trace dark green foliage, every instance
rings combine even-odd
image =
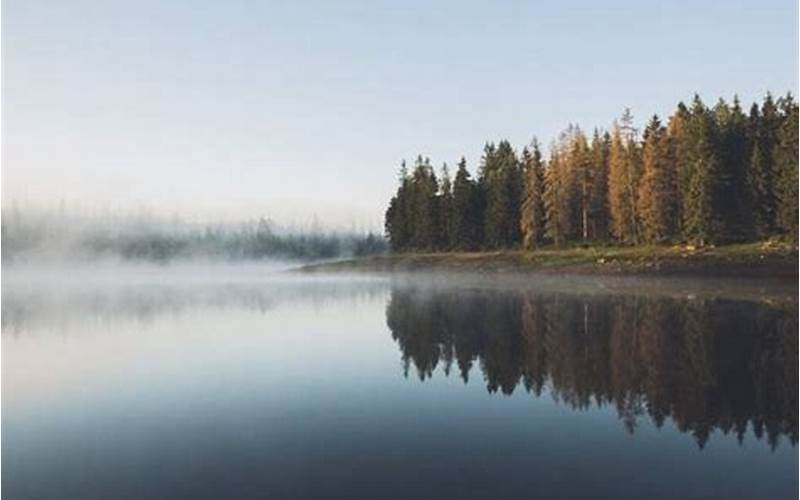
[[[466,166],[466,161],[463,157],[459,163],[453,185],[453,218],[452,222],[453,242],[453,248],[461,250],[475,250],[481,245],[481,227],[482,223],[481,212],[482,208],[479,187],[471,178]]]
[[[410,245],[413,229],[411,225],[412,221],[410,209],[410,182],[405,161],[403,161],[401,167],[399,178],[399,186],[396,194],[391,200],[385,215],[385,232],[389,240],[392,251],[400,251],[406,248]]]
[[[775,189],[776,207],[776,225],[779,230],[792,236],[796,242],[798,234],[798,105],[789,94],[780,100],[780,105],[784,119],[782,124],[776,135],[777,140],[773,152],[773,161],[776,177]]]
[[[438,236],[437,217],[436,213],[438,185],[437,180],[429,159],[418,156],[414,170],[411,175],[410,198],[410,214],[412,223],[411,248],[418,250],[433,250],[437,245]]]
[[[530,149],[524,148],[522,156],[522,160],[524,180],[523,199],[521,208],[520,227],[523,239],[523,248],[530,250],[539,246],[544,239],[545,225],[545,215],[544,196],[545,178],[544,165],[537,141],[534,139]]]
[[[747,168],[749,160],[748,153],[749,146],[747,117],[742,111],[738,98],[735,97],[732,106],[727,105],[724,100],[720,99],[714,110],[719,132],[719,168],[718,179],[714,196],[714,208],[719,217],[720,237],[727,241],[739,241],[747,239],[753,233],[750,207],[747,201],[746,182]]]
[[[441,250],[448,250],[455,247],[455,233],[454,228],[455,210],[452,190],[452,186],[447,166],[445,163],[442,168],[440,185],[441,191],[440,195],[437,197],[435,210],[437,215],[438,239],[436,243],[436,247]]]
[[[751,109],[749,124],[752,146],[746,178],[750,204],[753,210],[754,222],[754,230],[757,236],[763,237],[774,232],[776,215],[775,178],[773,151],[777,138],[777,132],[780,126],[780,116],[771,95],[767,94],[760,110],[755,103]]]
[[[670,223],[673,219],[672,211],[673,207],[672,201],[673,197],[671,189],[669,148],[667,132],[655,115],[649,123],[643,135],[644,140],[643,151],[643,174],[639,185],[637,213],[639,214],[642,239],[648,243],[656,243],[661,242],[671,236],[674,228],[670,227]]]
[[[484,245],[488,248],[507,248],[517,245],[520,241],[520,204],[522,192],[522,178],[520,166],[515,153],[509,142],[504,140],[499,143],[496,148],[491,144],[486,146],[479,182],[485,197],[486,205],[484,216]]]
[[[591,189],[588,202],[589,236],[592,240],[605,240],[609,234],[608,222],[609,218],[608,203],[608,184],[609,158],[611,139],[610,133],[606,132],[601,135],[599,131],[595,129],[591,145],[591,168],[592,178]]]
[[[688,190],[683,198],[683,234],[687,240],[702,245],[717,240],[720,235],[719,215],[715,209],[714,203],[715,191],[719,183],[719,162],[717,154],[717,129],[713,114],[703,103],[697,94],[694,99],[688,123],[686,168],[687,186]]]
[[[567,202],[568,184],[566,169],[566,163],[563,159],[563,155],[557,148],[553,147],[546,171],[545,178],[544,203],[546,212],[546,234],[555,246],[560,246],[564,244],[569,230],[570,220],[569,206]]]

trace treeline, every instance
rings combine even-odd
[[[386,242],[381,236],[369,233],[363,235],[319,232],[278,234],[262,221],[254,226],[245,226],[236,230],[209,228],[184,234],[159,233],[155,232],[139,234],[96,234],[81,242],[81,247],[88,255],[120,257],[127,260],[166,261],[182,258],[206,258],[231,260],[288,259],[306,260],[327,259],[348,256],[363,256],[386,252]]]
[[[387,324],[401,351],[406,377],[413,367],[421,381],[431,377],[440,366],[448,377],[453,371],[466,383],[473,377],[491,393],[512,394],[517,388],[538,397],[546,394],[575,409],[609,406],[615,408],[626,429],[633,433],[641,419],[648,418],[659,428],[670,418],[681,432],[692,434],[701,448],[715,430],[734,434],[741,441],[748,429],[775,448],[783,435],[794,446],[798,438],[798,372],[797,302],[769,305],[753,302],[700,299],[692,300],[620,295],[586,296],[528,291],[434,291],[410,287],[393,289],[386,313]]]
[[[117,220],[115,224],[102,220],[87,221],[72,217],[57,215],[25,215],[13,210],[2,214],[2,257],[4,262],[46,258],[117,258],[125,260],[164,262],[177,259],[202,258],[225,260],[291,259],[303,260],[326,259],[350,256],[362,256],[385,252],[388,248],[385,239],[378,234],[350,232],[326,232],[320,229],[291,231],[278,229],[273,223],[266,219],[241,224],[196,226],[177,222],[161,223],[154,221]]]
[[[507,140],[486,144],[476,178],[472,177],[462,157],[452,180],[446,163],[437,177],[429,159],[419,156],[411,172],[403,161],[398,188],[385,213],[385,231],[393,251],[438,251],[516,248],[533,249],[545,244],[560,246],[570,242],[612,242],[635,245],[680,242],[704,245],[780,236],[798,239],[798,104],[790,94],[776,100],[769,94],[745,113],[736,97],[731,104],[721,99],[710,108],[696,94],[689,107],[682,102],[665,122],[654,115],[641,133],[633,127],[633,117],[628,109],[609,131],[595,129],[591,137],[572,124],[551,145],[546,159],[536,139],[518,154]]]

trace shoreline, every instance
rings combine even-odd
[[[796,247],[768,241],[764,242],[697,248],[687,246],[619,247],[580,247],[565,249],[546,249],[530,252],[509,250],[503,251],[389,254],[304,265],[295,271],[304,273],[357,272],[389,273],[400,272],[462,272],[507,275],[523,273],[557,275],[697,277],[755,278],[798,282],[798,253]]]

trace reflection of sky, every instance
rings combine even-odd
[[[220,383],[220,376],[239,377],[252,374],[251,369],[268,380],[294,373],[301,382],[308,367],[336,359],[347,352],[334,348],[341,343],[353,344],[359,350],[371,345],[359,338],[364,332],[355,327],[364,314],[356,314],[363,299],[347,295],[348,289],[340,289],[344,296],[334,306],[329,302],[336,297],[324,297],[311,293],[303,298],[296,290],[289,290],[298,302],[275,306],[289,297],[274,293],[260,294],[219,294],[225,302],[204,301],[199,304],[186,304],[172,296],[181,307],[146,308],[144,322],[133,316],[142,310],[120,308],[119,299],[102,315],[87,315],[82,322],[72,315],[43,318],[29,330],[3,336],[3,399],[6,416],[13,415],[16,402],[46,401],[50,404],[60,399],[92,395],[96,391],[116,391],[119,386],[142,387],[148,391],[164,389],[163,383],[194,386],[209,376],[208,384]],[[273,300],[266,303],[235,302],[252,297]],[[321,320],[329,329],[314,328]],[[249,385],[238,379],[234,386],[245,387]],[[55,313],[65,314],[62,305]],[[122,315],[119,319],[110,316],[116,312]],[[133,298],[142,299],[142,290]]]
[[[512,395],[488,394],[477,370],[466,386],[454,371],[445,378],[440,363],[433,378],[420,383],[413,371],[404,379],[400,353],[386,326],[387,287],[377,293],[359,294],[357,286],[340,289],[329,301],[308,301],[310,292],[285,295],[266,310],[249,307],[247,302],[201,302],[185,308],[161,310],[144,324],[131,317],[87,316],[81,321],[30,323],[34,331],[2,336],[4,486],[19,492],[22,484],[39,493],[97,492],[100,497],[135,490],[135,497],[177,496],[218,498],[237,492],[246,498],[248,485],[278,496],[340,492],[378,497],[439,496],[480,497],[489,486],[508,495],[527,495],[533,488],[546,497],[602,491],[614,497],[642,498],[655,491],[707,493],[778,498],[792,484],[797,465],[795,448],[781,445],[774,453],[749,435],[740,447],[733,436],[713,435],[703,451],[698,450],[691,435],[680,434],[669,421],[660,431],[644,418],[633,436],[627,434],[611,406],[577,411],[545,394],[537,399],[520,388]]]

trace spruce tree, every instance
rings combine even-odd
[[[571,202],[572,208],[571,212],[576,217],[570,225],[575,231],[574,237],[586,241],[589,237],[589,223],[590,199],[594,178],[592,168],[592,158],[586,137],[578,126],[574,126],[570,134],[569,166],[571,185]]]
[[[499,238],[497,233],[498,215],[496,212],[496,204],[489,199],[494,197],[493,193],[496,189],[499,168],[496,156],[496,147],[494,143],[487,142],[484,147],[478,174],[478,183],[481,208],[481,235],[482,245],[486,248],[491,248],[495,246]]]
[[[688,192],[685,193],[683,207],[683,231],[685,239],[701,245],[717,241],[720,237],[719,218],[714,206],[714,196],[719,168],[717,154],[717,134],[715,121],[711,111],[703,103],[699,96],[695,95],[688,125],[687,135],[689,142],[687,149],[689,167]]]
[[[636,210],[636,200],[638,188],[639,173],[638,164],[639,160],[635,142],[635,131],[632,126],[630,112],[626,109],[621,124],[614,127],[609,156],[609,210],[611,218],[611,232],[619,241],[636,244],[638,240],[638,224]]]
[[[672,217],[670,210],[671,189],[669,173],[670,166],[668,136],[658,117],[654,116],[648,124],[644,134],[643,159],[643,173],[640,183],[637,201],[643,240],[648,243],[657,243],[667,238],[670,234],[670,221]]]
[[[773,164],[773,151],[779,119],[776,106],[768,93],[761,108],[756,103],[751,107],[749,119],[749,133],[750,149],[749,160],[745,177],[746,183],[747,202],[752,214],[752,228],[755,236],[762,238],[774,233],[775,225],[775,197],[774,188],[775,178]]]
[[[407,169],[405,160],[403,160],[399,174],[399,185],[396,194],[391,200],[385,215],[385,230],[391,249],[396,252],[404,251],[409,248],[412,233],[410,223],[409,199],[410,189],[410,180]]]
[[[718,218],[716,223],[719,228],[721,238],[728,241],[745,239],[751,232],[746,201],[746,193],[744,189],[749,151],[747,136],[747,119],[741,109],[738,98],[734,98],[733,105],[729,107],[724,100],[720,99],[714,109],[714,113],[719,135],[718,147],[719,169],[715,183],[713,198],[714,211]]]
[[[566,203],[567,191],[565,168],[562,158],[563,154],[555,144],[551,148],[550,158],[545,169],[545,180],[544,203],[546,214],[545,224],[546,234],[555,246],[562,246],[565,242],[569,224],[570,214]]]
[[[455,246],[454,219],[454,205],[451,181],[447,165],[448,164],[444,163],[440,175],[440,193],[437,199],[436,210],[438,218],[437,222],[438,228],[438,248],[442,250],[452,250]]]
[[[691,169],[688,152],[689,141],[688,128],[690,113],[684,102],[679,102],[676,110],[670,118],[668,123],[669,153],[671,159],[670,176],[672,183],[672,191],[674,195],[672,202],[674,216],[670,223],[673,233],[679,233],[682,226],[684,194],[688,192],[688,186]]]
[[[384,221],[384,229],[386,237],[389,242],[389,246],[392,251],[397,252],[402,251],[402,238],[399,229],[400,227],[399,220],[401,216],[398,207],[399,203],[397,194],[391,198],[385,214]]]
[[[436,243],[436,200],[438,189],[437,180],[429,159],[418,156],[415,167],[411,177],[411,218],[413,222],[413,231],[411,242],[413,249],[422,251],[435,249]]]
[[[611,138],[607,132],[601,135],[599,131],[595,128],[590,150],[591,160],[592,182],[589,203],[590,237],[594,240],[604,240],[608,237],[609,225],[608,200],[608,184],[609,154]]]
[[[796,242],[798,237],[798,126],[798,105],[790,94],[779,101],[783,116],[783,121],[776,135],[776,142],[773,152],[773,162],[776,173],[775,195],[776,201],[776,222],[779,230],[790,235]]]
[[[481,206],[478,186],[471,178],[466,166],[466,160],[461,157],[453,184],[453,220],[452,224],[455,248],[461,250],[476,250],[480,243],[479,236],[481,223],[480,218]]]
[[[544,166],[537,141],[534,137],[530,148],[523,149],[522,158],[524,169],[524,190],[520,221],[523,241],[523,248],[527,250],[533,250],[541,244],[544,236],[544,222],[545,218],[544,201]]]
[[[519,212],[522,187],[519,164],[515,154],[509,142],[504,140],[499,143],[495,149],[493,145],[488,145],[485,149],[484,162],[482,168],[481,183],[485,197],[484,228],[484,244],[489,248],[507,248],[519,242]]]

